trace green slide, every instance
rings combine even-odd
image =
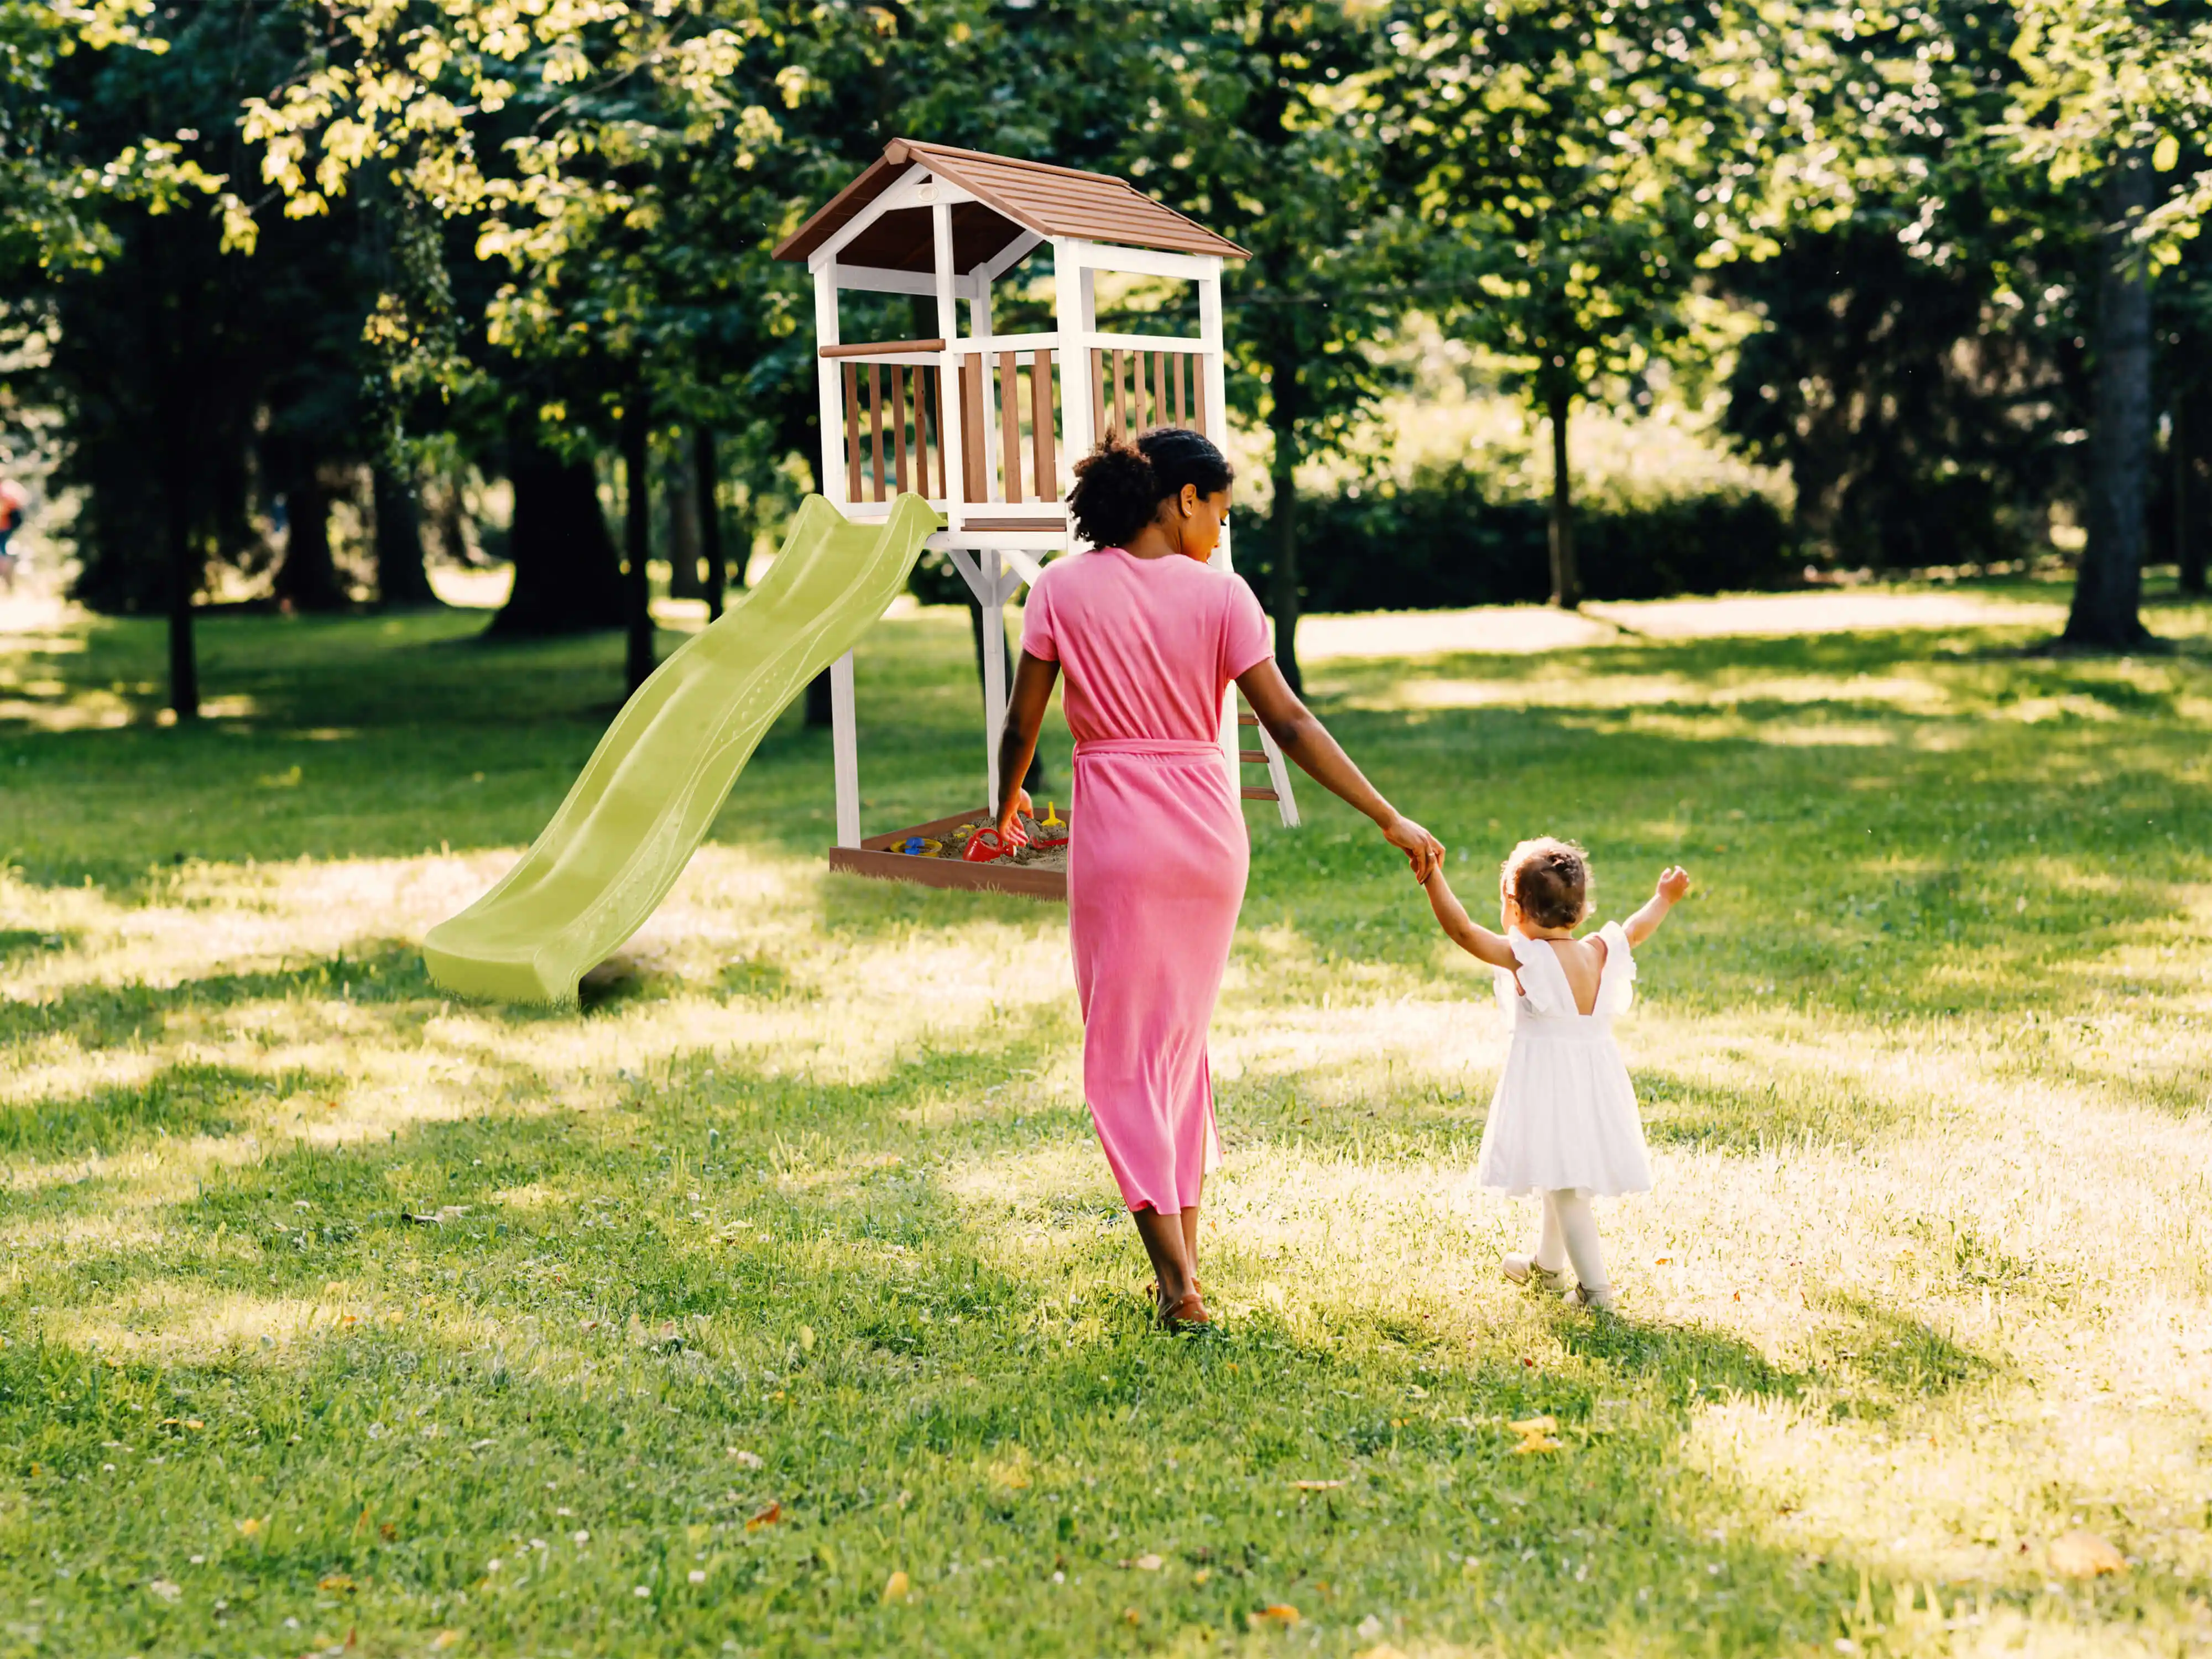
[[[779,556],[762,582],[711,626],[673,653],[619,711],[551,821],[522,859],[476,903],[429,931],[424,944],[425,964],[436,984],[459,994],[520,1002],[574,1004],[580,976],[611,954],[643,923],[675,883],[768,726],[815,676],[855,645],[899,592],[939,517],[920,496],[901,495],[881,525],[851,525],[823,498],[809,495],[794,518]]]

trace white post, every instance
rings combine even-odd
[[[1197,280],[1200,313],[1200,392],[1206,428],[1218,444],[1225,441],[1226,433],[1223,321],[1218,260],[1212,273]],[[1231,791],[1242,791],[1242,775],[1239,759],[1241,736],[1237,719],[1234,687],[1225,690],[1220,716],[1220,740]],[[1211,562],[1224,572],[1233,571],[1231,538],[1226,524]]]
[[[1091,422],[1091,400],[1085,298],[1089,289],[1088,273],[1081,268],[1075,246],[1064,239],[1054,239],[1056,322],[1059,332],[1060,381],[1063,465],[1069,467],[1089,453],[1095,441]]]
[[[848,848],[859,848],[861,840],[857,767],[857,739],[853,653],[848,652],[831,665],[833,763],[836,787],[836,844]]]
[[[983,550],[981,559],[985,593],[981,613],[986,719],[988,802],[994,811],[1000,799],[999,745],[1006,708],[1005,626],[1000,555],[996,550]]]
[[[996,465],[1000,456],[998,401],[993,395],[994,366],[988,355],[977,357],[981,392],[981,441],[984,446],[986,493],[991,501],[1002,502],[1009,499]],[[969,299],[970,336],[978,342],[988,342],[993,336],[992,285],[979,271],[975,278],[976,291]]]
[[[963,522],[965,465],[963,439],[961,356],[950,349],[960,336],[950,204],[939,199],[932,206],[938,331],[947,345],[939,378],[943,394],[940,444],[947,479],[946,520],[948,532],[957,535]]]
[[[834,504],[847,505],[847,471],[842,453],[843,413],[840,364],[836,360],[817,356],[821,451],[820,477],[824,496]],[[841,343],[835,261],[830,261],[815,272],[815,301],[817,346],[835,346]]]

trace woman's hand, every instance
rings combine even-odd
[[[1024,813],[1033,814],[1033,801],[1026,790],[1018,787],[1000,815],[997,828],[1002,842],[1009,847],[1026,845],[1029,838],[1018,823],[1018,815]]]
[[[1382,827],[1383,836],[1389,843],[1407,854],[1415,880],[1425,883],[1431,874],[1443,864],[1445,850],[1441,843],[1420,824],[1395,813]]]

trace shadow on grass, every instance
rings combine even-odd
[[[110,1048],[159,1035],[168,1016],[183,1012],[222,1010],[261,1001],[339,997],[358,1004],[396,1004],[439,999],[443,994],[427,978],[417,945],[382,939],[295,967],[208,975],[166,986],[85,982],[67,987],[43,1001],[0,1000],[0,1043],[60,1036],[87,1050]]]
[[[333,1079],[301,1070],[272,1075],[220,1065],[187,1062],[164,1066],[143,1083],[106,1086],[81,1096],[49,1098],[21,1105],[0,1106],[0,1155],[37,1162],[98,1153],[112,1154],[165,1137],[228,1134],[263,1115],[268,1103],[295,1092],[330,1087]]]
[[[1635,1070],[1646,1138],[1655,1145],[1736,1156],[1755,1155],[1780,1146],[1803,1144],[1848,1148],[1871,1145],[1905,1115],[1894,1101],[1865,1092],[1838,1076],[1803,1074],[1748,1089],[1642,1066]]]

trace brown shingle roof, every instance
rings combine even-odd
[[[1247,251],[1112,176],[896,138],[880,158],[774,251],[779,260],[803,260],[864,211],[915,161],[977,198],[953,208],[955,263],[969,270],[1010,245],[1023,231],[1176,252],[1244,258]],[[892,270],[927,270],[933,265],[929,210],[919,207],[887,212],[840,252],[840,263]]]

